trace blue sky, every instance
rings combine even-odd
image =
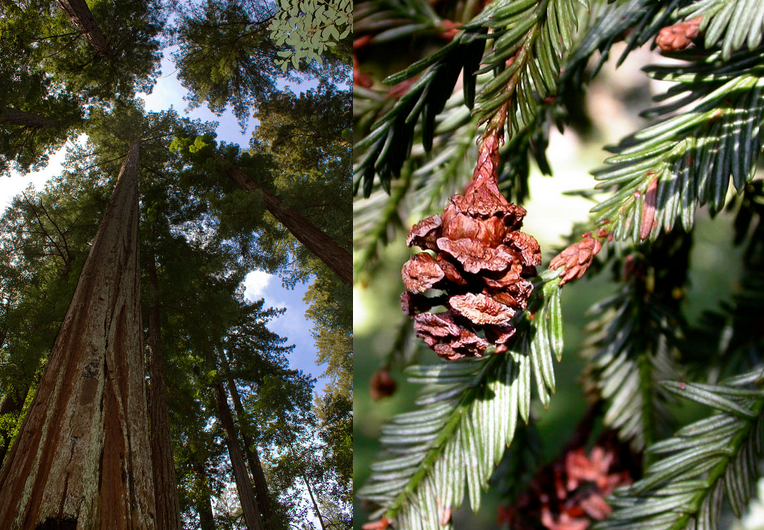
[[[308,286],[299,284],[292,290],[283,288],[279,277],[257,271],[249,274],[245,280],[245,297],[250,300],[264,298],[266,306],[286,308],[286,312],[268,325],[272,331],[288,339],[288,344],[294,344],[295,348],[290,357],[291,368],[300,369],[318,379],[315,390],[321,394],[328,379],[319,378],[324,369],[315,364],[316,352],[311,332],[312,323],[305,318],[306,305],[302,299]],[[182,99],[187,92],[178,81],[175,67],[170,57],[171,48],[165,51],[161,66],[161,74],[151,94],[138,94],[144,99],[147,111],[160,111],[174,107],[179,114],[192,118],[218,122],[218,140],[239,144],[246,149],[253,130],[258,120],[251,119],[244,133],[229,110],[219,117],[203,106],[186,113],[187,102]],[[9,178],[3,178],[0,187],[0,215],[9,206],[12,198],[32,184],[37,189],[42,189],[47,180],[60,172],[66,149],[62,149],[51,157],[48,166],[41,171],[24,176],[15,174]],[[291,89],[296,92],[311,88],[311,84],[306,83]]]

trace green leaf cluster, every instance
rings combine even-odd
[[[277,53],[276,63],[285,73],[290,65],[295,69],[299,69],[301,61],[322,63],[322,55],[336,46],[339,41],[349,38],[353,31],[353,2],[349,0],[279,0],[280,11],[276,15],[269,27],[271,33],[269,37],[278,46],[287,46]]]

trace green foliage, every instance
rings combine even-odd
[[[241,2],[233,0],[209,0],[202,5],[192,4],[180,15],[173,30],[179,50],[173,54],[181,82],[191,93],[188,98],[193,108],[206,103],[213,112],[220,114],[230,106],[243,128],[249,119],[252,110],[272,95],[276,89],[275,80],[284,77],[275,63],[278,48],[267,39],[268,26],[276,11],[276,6],[269,2]]]
[[[703,52],[689,51],[675,56],[694,61],[688,65],[684,64],[650,68],[651,74],[659,79],[676,82],[663,98],[678,98],[665,105],[646,111],[645,116],[664,118],[658,122],[625,139],[613,150],[616,154],[605,161],[611,166],[595,173],[600,188],[614,188],[612,195],[593,209],[601,223],[609,222],[616,239],[656,239],[661,228],[667,232],[680,223],[685,230],[691,230],[697,207],[710,203],[713,211],[720,211],[725,205],[730,179],[739,193],[754,175],[756,161],[761,148],[761,126],[764,119],[762,93],[764,85],[758,65],[763,49],[738,53],[720,68],[720,52]],[[655,180],[657,187],[651,199],[648,188]],[[649,208],[655,209],[653,215],[644,215]]]
[[[285,72],[291,63],[293,69],[298,69],[303,58],[307,63],[314,61],[321,63],[323,54],[336,46],[337,42],[349,38],[353,31],[353,1],[347,0],[279,0],[280,11],[276,15],[269,27],[271,31],[270,37],[279,47],[287,44],[288,48],[277,52],[278,58],[275,63]]]
[[[513,318],[522,337],[507,353],[433,365],[413,366],[406,369],[410,382],[425,385],[416,402],[419,410],[398,415],[382,428],[381,442],[388,453],[372,466],[372,475],[359,492],[359,496],[380,506],[373,518],[385,517],[397,520],[403,528],[450,528],[450,509],[460,507],[466,487],[472,509],[478,511],[481,495],[496,465],[514,436],[518,416],[526,423],[530,420],[531,380],[532,374],[537,395],[546,406],[554,389],[553,356],[559,360],[562,353],[562,320],[558,282],[552,273],[541,277],[537,289],[542,292],[527,310]],[[507,421],[490,421],[498,416]],[[526,317],[533,312],[536,316],[531,320]]]
[[[665,382],[665,388],[674,394],[714,408],[718,413],[682,428],[673,437],[653,445],[647,451],[658,459],[647,468],[643,479],[617,492],[611,501],[615,509],[608,519],[596,527],[602,529],[649,528],[686,528],[713,529],[718,527],[723,500],[727,500],[736,517],[741,517],[752,494],[759,475],[758,462],[764,451],[763,419],[764,395],[761,390],[762,372],[758,370],[722,381],[717,385],[690,383]]]
[[[488,121],[507,104],[510,138],[533,124],[539,111],[539,103],[555,95],[560,67],[573,45],[572,37],[576,23],[576,11],[572,0],[555,0],[547,2],[493,3],[462,28],[453,41],[434,54],[415,63],[399,74],[388,77],[384,82],[391,85],[419,75],[408,91],[376,125],[374,131],[355,145],[364,152],[355,169],[356,187],[363,183],[364,195],[370,195],[375,175],[379,175],[382,186],[389,190],[390,180],[399,173],[412,148],[417,123],[421,120],[421,138],[425,151],[432,150],[436,117],[443,109],[461,72],[464,85],[464,104],[471,109],[476,104],[475,112],[481,123]],[[502,34],[495,41],[493,50],[484,56],[486,34],[488,30]],[[477,75],[491,70],[499,72],[476,92]]]
[[[680,23],[700,17],[697,37],[690,33],[686,49],[663,52],[673,62],[644,69],[651,78],[673,83],[642,116],[649,121],[612,148],[605,167],[594,172],[596,188],[578,193],[595,201],[590,221],[575,227],[562,265],[540,275],[543,290],[520,319],[509,353],[503,355],[407,368],[412,382],[426,384],[414,411],[396,415],[381,431],[382,452],[360,494],[375,506],[371,519],[403,528],[447,528],[466,491],[475,510],[500,458],[516,463],[529,444],[512,442],[518,415],[528,422],[532,392],[545,407],[551,405],[555,382],[550,352],[560,352],[562,337],[549,335],[561,316],[554,297],[562,270],[576,269],[590,277],[607,268],[616,287],[590,310],[591,324],[584,329],[582,384],[593,411],[643,458],[645,477],[606,500],[615,510],[595,527],[618,529],[716,528],[725,499],[736,517],[744,511],[756,484],[762,448],[761,335],[764,187],[756,176],[762,147],[762,25],[764,6],[749,0],[592,0],[580,7],[568,1],[498,1],[487,4],[408,1],[361,1],[357,13],[359,78],[368,73],[388,85],[357,86],[354,94],[355,192],[365,196],[355,204],[355,273],[361,283],[377,272],[376,262],[399,230],[415,220],[441,211],[448,197],[463,190],[476,164],[480,135],[507,117],[497,177],[506,195],[519,204],[528,198],[528,164],[532,157],[543,174],[552,173],[545,157],[551,125],[562,128],[585,107],[583,84],[594,79],[618,42],[625,41],[618,63],[661,34],[689,29]],[[695,234],[696,217],[724,217],[734,214],[734,244],[744,244],[742,273],[730,300],[694,322],[685,298],[714,248]],[[570,519],[580,499],[570,492],[542,491],[546,484],[567,488],[558,468],[538,466],[529,492],[555,517],[564,513],[572,526],[592,520]],[[530,469],[507,476],[493,475],[516,503]],[[691,424],[698,407],[681,412],[677,396],[717,409],[713,417]],[[402,329],[384,366],[407,357],[406,328]],[[600,276],[584,288],[598,294],[611,286]],[[555,524],[546,519],[527,523],[551,528]],[[554,498],[564,498],[564,508],[555,506]]]

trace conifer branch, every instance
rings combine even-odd
[[[359,497],[381,506],[370,517],[378,520],[375,527],[383,528],[394,520],[401,529],[433,529],[450,528],[450,512],[461,505],[465,487],[473,511],[479,508],[483,489],[514,435],[518,416],[527,423],[530,417],[531,385],[532,373],[537,393],[546,408],[554,388],[553,358],[561,359],[562,350],[562,319],[559,295],[559,281],[554,274],[546,272],[540,276],[537,291],[541,293],[526,312],[517,315],[518,337],[506,353],[424,366],[413,366],[406,369],[410,382],[426,385],[416,403],[420,409],[395,416],[382,430],[381,441],[385,449],[385,456],[372,465],[372,475],[359,492]]]
[[[384,83],[392,85],[419,76],[406,93],[391,110],[375,124],[370,134],[355,146],[365,152],[355,169],[356,189],[363,183],[364,196],[371,195],[375,175],[379,175],[382,186],[389,191],[389,181],[400,174],[403,162],[411,154],[416,124],[422,119],[422,144],[428,153],[432,148],[436,116],[441,113],[461,72],[464,85],[463,102],[469,109],[476,103],[475,113],[482,123],[488,122],[506,103],[510,103],[508,133],[510,137],[535,121],[539,105],[555,95],[562,62],[573,46],[577,20],[575,0],[535,0],[530,2],[493,2],[461,29],[450,43],[434,54],[415,63],[402,72],[387,78]],[[476,93],[476,74],[494,71],[493,78]],[[494,38],[492,51],[483,58],[487,38]]]
[[[669,381],[663,384],[666,390],[683,398],[711,406],[720,412],[683,428],[671,438],[653,445],[647,451],[659,459],[648,467],[644,478],[630,486],[618,490],[610,500],[615,509],[607,520],[595,526],[597,530],[624,530],[628,528],[681,528],[714,529],[718,526],[723,499],[727,500],[735,515],[740,517],[752,495],[759,474],[758,462],[764,451],[764,392],[761,388],[764,376],[761,368],[726,380],[717,385],[707,385]]]
[[[688,65],[650,68],[649,72],[656,78],[679,83],[658,99],[678,98],[663,106],[652,109],[643,114],[648,117],[662,117],[660,121],[628,137],[612,149],[616,154],[605,161],[609,166],[594,173],[599,183],[596,188],[614,189],[612,195],[591,210],[597,214],[597,223],[607,223],[616,240],[631,238],[636,242],[647,239],[654,241],[661,229],[669,232],[679,221],[686,231],[692,227],[696,208],[710,202],[713,211],[720,211],[725,204],[730,179],[739,193],[752,178],[762,145],[762,122],[764,118],[764,71],[754,64],[761,64],[764,47],[752,52],[742,52],[734,56],[730,62],[720,67],[721,52],[705,52],[689,51],[676,56],[696,61]]]

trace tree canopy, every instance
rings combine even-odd
[[[316,361],[325,364],[348,396],[352,361],[348,295],[340,293],[341,307],[321,301],[350,288],[294,234],[305,222],[339,249],[349,250],[350,209],[335,208],[349,191],[349,90],[329,85],[340,63],[285,74],[274,61],[280,46],[269,39],[268,24],[279,8],[253,2],[209,2],[205,3],[44,1],[4,2],[0,7],[0,80],[6,89],[0,96],[0,169],[5,179],[13,171],[32,173],[46,165],[49,155],[70,141],[63,169],[40,191],[28,190],[16,198],[0,219],[0,465],[12,447],[33,397],[47,388],[48,359],[78,283],[78,279],[128,153],[135,170],[139,202],[140,294],[144,340],[149,413],[166,406],[167,435],[160,433],[161,416],[152,416],[152,451],[169,449],[174,484],[154,486],[177,497],[181,518],[159,523],[173,529],[180,524],[205,528],[284,528],[309,521],[318,507],[346,514],[351,492],[349,438],[330,435],[338,424],[348,433],[352,409],[346,406],[328,422],[314,391],[315,377],[293,368],[294,347],[268,327],[285,311],[244,297],[243,279],[254,269],[280,275],[287,286],[309,282],[313,305],[306,317],[316,322]],[[191,107],[205,103],[215,112],[231,109],[242,124],[261,113],[264,128],[248,148],[214,142],[217,124],[184,119],[171,109],[148,113],[137,94],[151,91],[159,76],[159,61],[172,45]],[[284,90],[281,82],[299,78],[319,86],[301,96]],[[232,165],[256,185],[257,193],[240,188],[225,170]],[[323,346],[325,334],[346,338],[342,347]],[[333,124],[329,132],[307,115],[314,111]],[[295,212],[297,225],[288,225],[279,211]],[[289,136],[304,133],[311,141],[290,144]],[[155,460],[152,474],[167,472]],[[329,495],[342,499],[339,505],[326,502]],[[282,210],[268,209],[275,196]],[[342,321],[325,321],[335,311]],[[316,506],[306,488],[319,497]]]

